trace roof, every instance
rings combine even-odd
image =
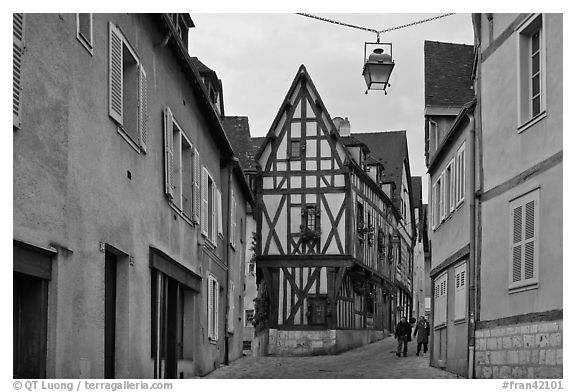
[[[222,123],[229,139],[233,147],[235,154],[239,159],[241,167],[244,171],[251,170],[256,170],[256,161],[254,160],[254,156],[260,145],[259,141],[263,141],[265,138],[251,138],[248,117],[242,116],[227,116],[222,119]]]
[[[424,50],[425,88],[425,106],[459,107],[472,100],[474,96],[472,80],[472,73],[474,61],[474,46],[470,45],[449,43],[433,41],[424,41]]]
[[[370,147],[370,155],[382,163],[384,167],[382,179],[385,182],[393,182],[397,189],[401,189],[402,181],[402,166],[405,159],[408,158],[406,131],[390,131],[386,132],[360,133],[353,133],[354,137]],[[396,207],[399,208],[399,199],[394,196],[393,201]]]

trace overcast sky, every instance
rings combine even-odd
[[[424,161],[424,72],[423,49],[425,40],[473,44],[471,14],[460,14],[386,33],[381,36],[381,42],[392,42],[395,65],[386,96],[380,91],[370,91],[365,95],[366,86],[362,74],[364,42],[375,42],[376,34],[316,20],[293,14],[191,14],[196,27],[191,29],[189,37],[189,52],[217,72],[223,84],[225,111],[226,115],[248,116],[252,136],[265,136],[276,114],[300,65],[305,65],[331,117],[349,117],[352,133],[397,130],[407,130],[412,175],[424,177],[424,201],[427,200],[426,168]],[[348,23],[381,30],[428,18],[439,14],[316,14],[324,17]]]

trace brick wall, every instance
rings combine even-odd
[[[562,378],[563,350],[562,345],[563,323],[561,319],[557,321],[547,321],[481,329],[475,331],[476,343],[476,351],[475,362],[476,378]]]

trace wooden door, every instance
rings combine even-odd
[[[115,378],[115,366],[116,324],[116,299],[117,277],[117,256],[107,251],[105,257],[105,319],[104,366],[104,378],[111,379]]]

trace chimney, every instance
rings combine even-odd
[[[341,136],[350,136],[351,132],[350,122],[346,116],[343,120],[341,117],[336,117],[332,120],[336,128],[340,135]]]

